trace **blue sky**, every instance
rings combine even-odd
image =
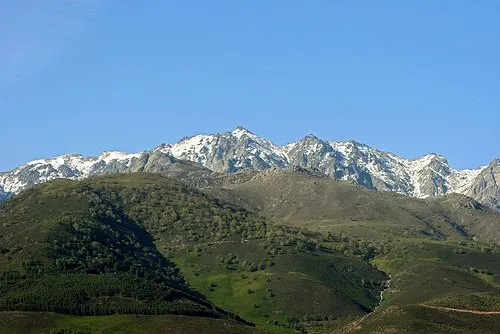
[[[410,158],[433,152],[445,155],[454,168],[471,168],[486,164],[500,155],[500,3],[496,1],[425,0],[393,1],[300,1],[296,0],[210,1],[158,1],[104,0],[3,0],[0,5],[0,122],[3,136],[0,148],[0,171],[5,171],[30,160],[68,153],[95,155],[105,150],[140,151],[164,143],[174,142],[186,135],[229,131],[239,124],[279,144],[295,141],[310,133],[327,140],[353,139]]]

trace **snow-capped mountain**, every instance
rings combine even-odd
[[[247,130],[241,127],[237,127],[234,131],[220,134],[208,135],[198,135],[182,139],[178,143],[171,145],[163,145],[157,148],[153,151],[159,151],[170,154],[177,158],[196,162],[214,171],[230,173],[244,168],[267,169],[271,167],[277,167],[282,168],[287,166],[287,156],[283,150],[278,146],[263,138],[259,137]]]
[[[457,192],[461,189],[465,195],[469,196],[490,207],[500,209],[500,159],[494,159],[489,165],[478,172],[477,170],[467,171],[461,171],[462,175],[465,174],[471,181],[469,186],[461,188],[457,188]]]
[[[65,155],[53,158],[32,161],[13,170],[11,172],[0,174],[0,199],[8,197],[34,185],[58,178],[79,179],[83,179],[92,176],[112,173],[129,172],[146,172],[165,173],[172,176],[179,176],[180,174],[199,173],[205,175],[212,172],[211,171],[193,162],[178,159],[169,154],[158,151],[144,152],[133,154],[129,154],[121,152],[103,152],[99,157],[85,157],[76,154],[72,155]]]
[[[66,155],[53,158],[32,161],[0,176],[0,185],[5,193],[16,193],[35,184],[45,182],[57,178],[62,178],[79,179],[94,175],[115,172],[134,171],[134,166],[137,161],[141,160],[143,153],[133,154],[129,154],[118,152],[105,152],[98,157],[90,157],[86,158],[78,154]]]
[[[297,142],[284,147],[288,154],[290,163],[302,167],[318,169],[322,172],[334,178],[354,181],[359,184],[371,189],[393,191],[407,195],[422,198],[444,194],[452,192],[466,193],[476,178],[485,167],[481,167],[474,170],[455,170],[450,167],[447,160],[443,156],[435,154],[429,154],[419,158],[411,160],[402,158],[392,153],[380,151],[363,144],[353,141],[324,141],[310,135]]]
[[[16,193],[30,186],[56,178],[80,179],[91,176],[109,173],[142,171],[151,172],[169,172],[185,168],[187,163],[194,170],[205,167],[212,171],[222,173],[233,173],[241,169],[250,168],[259,170],[297,166],[317,170],[333,178],[352,181],[370,189],[392,191],[411,196],[422,198],[455,192],[468,195],[489,206],[499,209],[500,191],[498,181],[500,177],[500,160],[494,159],[490,165],[472,170],[455,170],[450,167],[445,157],[435,154],[429,154],[416,159],[406,159],[389,152],[384,152],[354,141],[328,141],[309,135],[298,141],[284,146],[279,146],[241,127],[237,127],[234,131],[219,134],[205,135],[197,135],[185,138],[174,144],[163,144],[149,151],[133,154],[117,152],[105,152],[98,157],[84,157],[80,155],[68,155],[47,159],[32,161],[7,173],[0,174],[0,199]]]

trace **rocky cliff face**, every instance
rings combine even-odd
[[[355,141],[328,141],[309,135],[298,141],[284,146],[279,146],[239,126],[233,131],[220,134],[206,135],[197,135],[183,139],[174,144],[163,144],[151,150],[133,154],[117,152],[105,152],[98,157],[84,157],[80,155],[68,155],[29,162],[7,173],[0,174],[0,199],[22,190],[35,184],[58,178],[79,179],[95,175],[122,172],[156,172],[185,177],[193,183],[197,175],[206,175],[211,172],[232,173],[245,169],[265,170],[271,168],[283,168],[294,166],[315,170],[334,178],[351,181],[370,189],[398,192],[410,196],[423,198],[455,192],[468,195],[486,205],[499,209],[499,181],[500,162],[496,158],[489,166],[471,170],[455,170],[450,167],[445,157],[435,154],[429,154],[413,160],[405,159],[392,153],[381,151]]]
[[[475,178],[471,186],[466,190],[465,194],[475,199],[479,202],[490,207],[500,210],[500,159],[495,159],[485,168]]]
[[[97,175],[116,173],[143,172],[162,173],[181,179],[201,178],[214,173],[212,171],[198,164],[189,161],[177,159],[169,154],[157,151],[132,154],[117,152],[105,152],[98,157],[84,157],[80,155],[66,155],[54,158],[33,161],[19,167],[8,173],[0,174],[0,198],[4,199],[34,185],[58,178],[81,179]]]
[[[283,147],[284,150],[287,155],[289,164],[311,169],[316,169],[333,178],[341,178],[346,174],[342,162],[344,157],[330,145],[327,141],[321,140],[313,135],[309,135],[296,143],[290,144]]]
[[[278,167],[282,168],[288,165],[286,155],[281,148],[267,140],[257,136],[243,128],[239,127],[233,131],[221,134],[207,135],[198,135],[191,137],[185,138],[175,144],[158,146],[154,151],[158,151],[170,154],[177,158],[192,161],[200,164],[214,171],[218,172],[231,173],[244,168],[252,168],[261,170],[273,167]]]

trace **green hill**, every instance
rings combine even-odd
[[[244,206],[248,209],[262,214],[276,223],[306,228],[314,231],[352,234],[372,240],[390,236],[397,237],[404,236],[440,240],[473,240],[500,243],[500,212],[485,208],[475,201],[462,195],[454,194],[428,199],[418,199],[391,192],[375,191],[369,190],[345,181],[336,180],[302,169],[273,169],[259,173],[251,177],[242,178],[242,182],[219,182],[219,186],[211,187],[207,191],[214,195]]]
[[[451,195],[431,200],[414,199],[391,193],[369,191],[345,182],[328,179],[303,170],[271,171],[260,173],[245,173],[199,182],[211,186],[202,192],[179,181],[157,174],[140,173],[107,175],[79,181],[57,180],[29,189],[0,205],[0,332],[50,333],[127,332],[135,333],[160,332],[166,326],[173,332],[284,333],[288,332],[393,333],[403,332],[470,333],[475,329],[492,334],[500,324],[499,315],[483,313],[500,311],[500,247],[497,243],[499,214],[463,196]]]
[[[430,200],[415,199],[392,193],[370,191],[348,183],[329,179],[304,170],[272,170],[258,174],[249,180],[209,189],[210,193],[237,203],[244,203],[248,209],[262,214],[276,224],[299,227],[332,236],[331,247],[350,255],[368,259],[370,263],[391,276],[381,304],[373,313],[348,325],[349,331],[374,332],[447,332],[467,333],[476,323],[485,333],[494,331],[500,324],[498,317],[482,321],[483,316],[479,316],[476,321],[465,326],[466,319],[477,319],[461,313],[451,316],[446,312],[427,308],[420,305],[435,305],[453,308],[460,304],[462,309],[500,311],[496,295],[500,294],[500,250],[499,241],[500,213],[485,208],[467,197],[453,194]],[[426,327],[428,313],[432,315],[432,319],[441,316],[444,327]],[[398,322],[394,319],[400,310],[407,310]],[[316,327],[330,329],[332,325],[315,323]]]
[[[112,333],[112,334],[129,333],[139,334],[162,333],[168,332],[173,334],[200,333],[243,334],[260,334],[264,331],[226,318],[197,317],[180,315],[118,315],[96,316],[77,316],[46,312],[0,312],[0,334],[22,333],[71,334]]]
[[[0,206],[0,243],[2,250],[0,257],[0,308],[5,311],[45,311],[84,316],[123,314],[142,314],[146,315],[175,314],[233,319],[245,323],[239,316],[271,331],[279,332],[303,328],[300,320],[317,318],[334,320],[363,315],[375,308],[387,276],[367,263],[362,257],[345,255],[332,246],[333,237],[267,223],[265,219],[246,210],[206,195],[175,180],[155,174],[120,174],[94,178],[83,181],[56,180],[28,190]]]
[[[137,314],[151,315],[166,314],[177,314],[215,318],[232,318],[244,323],[240,318],[217,307],[200,294],[189,287],[175,265],[159,252],[152,237],[141,224],[133,220],[117,207],[107,202],[98,192],[104,189],[95,190],[84,183],[65,180],[59,180],[28,190],[0,206],[0,244],[2,249],[0,257],[0,311],[40,311],[89,316],[94,315]]]

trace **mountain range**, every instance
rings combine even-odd
[[[246,169],[264,170],[272,168],[286,168],[296,166],[320,172],[332,178],[350,181],[369,189],[395,192],[413,197],[424,198],[452,193],[464,194],[491,208],[500,209],[500,159],[494,158],[489,165],[474,169],[460,170],[453,169],[444,156],[432,153],[415,159],[406,159],[392,153],[379,150],[355,141],[327,141],[310,134],[298,141],[282,146],[277,145],[239,126],[231,132],[186,137],[174,144],[162,144],[150,150],[132,154],[110,151],[105,152],[97,157],[85,157],[79,154],[73,154],[32,161],[5,173],[0,173],[0,201],[34,185],[58,178],[81,179],[97,175],[124,172],[153,172],[171,174],[188,173],[197,175],[234,173]]]
[[[353,141],[340,142],[324,141],[310,134],[296,143],[280,146],[239,127],[229,133],[198,135],[138,153],[105,152],[96,158],[73,154],[33,161],[0,175],[3,202],[0,211],[0,332],[89,333],[93,331],[129,333],[156,333],[168,328],[173,333],[443,333],[497,333],[500,322],[500,211],[498,207],[498,159],[486,167],[465,171],[453,170],[443,156],[431,154],[412,161]]]

